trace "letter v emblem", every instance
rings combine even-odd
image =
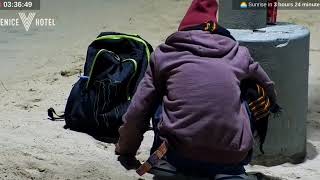
[[[32,12],[34,13],[29,13],[28,16],[28,18],[25,13],[18,13],[24,26],[26,31],[28,31],[34,18],[36,14],[37,13]]]

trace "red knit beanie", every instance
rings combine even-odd
[[[208,22],[208,21],[217,22],[217,17],[216,17],[218,9],[218,4],[216,0],[193,0],[193,1],[187,12],[180,25],[178,30],[180,31],[186,28],[202,24]]]

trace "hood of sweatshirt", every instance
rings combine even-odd
[[[212,33],[200,30],[194,30],[190,31],[179,31],[175,33],[168,37],[165,44],[169,45],[170,46],[175,47],[175,51],[180,49],[184,51],[188,51],[197,56],[215,58],[220,58],[226,55],[236,46],[238,46],[238,42],[235,41],[230,38],[217,34],[212,34]]]

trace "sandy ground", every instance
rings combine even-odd
[[[101,0],[89,1],[82,0],[72,1],[54,0],[56,1],[42,0],[41,10],[36,12],[39,17],[52,17],[56,19],[56,26],[43,28],[31,27],[28,33],[22,28],[0,28],[0,52],[1,56],[0,81],[0,179],[135,179],[139,178],[133,170],[127,171],[117,160],[117,156],[114,155],[114,145],[98,141],[87,135],[63,129],[64,122],[52,122],[47,119],[46,112],[47,108],[52,106],[59,110],[63,111],[66,101],[72,85],[77,79],[85,59],[86,49],[91,40],[101,31],[115,31],[131,33],[138,33],[154,46],[164,41],[167,36],[176,30],[177,26],[191,0],[163,0],[159,1],[145,0],[111,0],[105,1]],[[294,22],[310,27],[311,32],[309,99],[308,130],[308,156],[305,162],[297,165],[285,164],[273,167],[251,166],[248,169],[287,179],[320,179],[320,159],[317,155],[320,150],[320,97],[317,93],[320,89],[320,62],[316,60],[320,59],[320,11],[291,11],[280,11],[280,20]],[[148,132],[138,154],[138,160],[145,160],[148,156],[149,147],[152,142],[152,134]],[[17,16],[17,11],[0,11],[1,18]],[[152,175],[146,175],[142,179],[153,179]],[[61,76],[62,71],[67,72],[67,76]]]

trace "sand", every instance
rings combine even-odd
[[[78,79],[78,75],[85,60],[86,50],[91,41],[102,31],[115,31],[131,33],[138,33],[150,42],[154,47],[165,40],[165,38],[177,29],[178,24],[191,0],[163,0],[159,1],[147,0],[104,0],[88,1],[83,0],[71,1],[54,0],[56,1],[42,0],[41,10],[36,12],[38,17],[51,17],[56,19],[56,27],[32,27],[27,33],[22,27],[6,28],[0,27],[0,50],[1,56],[0,81],[0,179],[106,179],[140,179],[133,170],[127,171],[119,162],[114,154],[114,145],[101,142],[85,134],[63,129],[64,122],[52,122],[47,119],[46,108],[53,107],[63,113],[66,101],[73,83]],[[320,22],[320,11],[290,11],[279,11],[281,21],[295,22],[309,27],[312,34],[310,54],[309,108],[308,121],[308,157],[304,163],[296,165],[286,164],[273,167],[253,166],[247,168],[251,171],[260,171],[269,175],[281,177],[285,179],[320,179],[320,160],[317,155],[320,148],[320,97],[317,93],[320,88],[320,75],[318,71],[320,67],[320,44],[319,40]],[[147,159],[152,140],[152,133],[146,133],[145,139],[137,157],[141,161]],[[17,17],[17,11],[0,11],[0,17]],[[142,179],[153,179],[153,175],[146,175]]]

